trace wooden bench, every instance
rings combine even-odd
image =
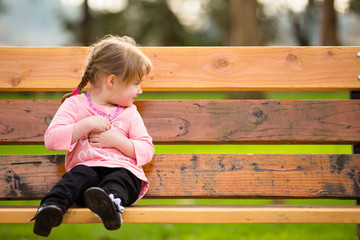
[[[354,154],[156,154],[152,162],[144,167],[151,186],[146,198],[205,198],[238,199],[243,198],[288,199],[292,198],[317,199],[360,199],[360,154],[360,113],[359,91],[360,87],[360,47],[153,47],[142,49],[153,62],[154,70],[143,83],[143,92],[211,91],[295,91],[351,91],[354,99],[342,100],[164,100],[138,100],[136,103],[155,144],[174,144],[179,148],[191,144],[219,145],[230,144],[244,148],[249,144],[343,144],[354,145]],[[360,224],[360,207],[356,205],[215,205],[136,205],[126,209],[123,218],[126,223],[337,223]],[[29,47],[0,47],[0,95],[10,91],[23,92],[31,91],[42,92],[70,91],[76,86],[82,74],[84,62],[89,48],[81,47],[35,48]],[[0,199],[7,200],[41,199],[60,178],[64,172],[64,155],[39,155],[0,155]],[[5,99],[0,101],[0,143],[4,145],[16,144],[43,144],[43,135],[60,104],[59,100],[15,100]],[[37,206],[1,206],[0,211],[0,223],[27,223],[37,210]],[[64,223],[95,223],[100,221],[87,208],[71,208],[64,217]]]

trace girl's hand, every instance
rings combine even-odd
[[[77,141],[82,137],[90,133],[91,132],[103,132],[108,130],[111,128],[111,124],[109,120],[106,118],[99,115],[95,115],[95,116],[88,117],[81,120],[74,124],[74,126],[72,136],[71,143],[73,143]]]
[[[133,144],[132,141],[117,131],[113,125],[109,130],[101,132],[91,132],[88,137],[89,143],[92,147],[103,148],[101,147],[108,148],[115,148],[117,149],[125,155],[131,158],[136,159],[135,149]]]
[[[111,128],[111,124],[109,120],[109,119],[106,118],[99,115],[95,115],[95,116],[88,117],[87,120],[89,123],[89,124],[91,127],[90,131],[93,132],[103,132],[108,130]]]
[[[88,137],[90,145],[93,147],[102,148],[100,147],[105,147],[109,148],[112,147],[116,147],[116,142],[122,140],[119,138],[124,137],[118,133],[115,129],[116,128],[112,126],[109,130],[100,132],[91,132]]]

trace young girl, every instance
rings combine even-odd
[[[86,206],[99,216],[107,229],[112,230],[120,228],[122,222],[121,215],[125,206],[129,206],[145,195],[149,185],[141,166],[151,161],[154,151],[152,140],[148,133],[141,117],[133,103],[135,97],[142,93],[140,84],[152,68],[150,60],[137,48],[134,39],[127,37],[108,36],[93,46],[88,58],[85,72],[79,85],[73,92],[64,96],[62,100],[63,104],[58,110],[45,134],[45,144],[48,149],[66,151],[65,164],[66,173],[62,178],[43,199],[35,216],[34,233],[43,236],[48,236],[53,228],[61,224],[63,215],[72,204]],[[92,89],[85,94],[79,94],[89,81]]]

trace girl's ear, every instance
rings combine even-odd
[[[110,74],[107,79],[106,83],[107,87],[112,88],[114,87],[116,80],[116,76],[112,74]]]

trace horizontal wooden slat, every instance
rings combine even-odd
[[[360,175],[360,155],[318,155],[314,154],[308,155],[297,154],[272,155],[220,154],[157,154],[151,162],[145,166],[144,170],[150,182],[150,189],[146,197],[153,198],[278,198],[326,198],[355,199],[360,197],[359,179]],[[61,177],[64,172],[64,156],[48,155],[32,155],[28,156],[16,155],[0,155],[0,181],[4,184],[0,184],[0,198],[7,199],[26,199],[41,198]]]
[[[360,207],[356,206],[265,206],[261,206],[255,205],[251,206],[233,205],[223,205],[171,206],[158,206],[140,205],[126,208],[122,216],[125,224],[130,223],[340,223],[351,224],[360,223]],[[35,214],[37,207],[8,208],[0,207],[0,223],[34,223],[29,221]],[[97,217],[89,210],[85,208],[70,208],[63,218],[63,223],[101,223],[101,220]]]
[[[150,134],[156,143],[296,143],[316,143],[349,144],[360,143],[360,100],[284,100],[280,101],[268,100],[192,100],[182,101],[144,100],[135,102]],[[39,144],[43,143],[43,136],[59,105],[59,101],[41,100],[0,100],[0,143],[34,143]]]
[[[192,91],[237,90],[353,90],[360,89],[360,83],[357,78],[360,73],[360,59],[355,55],[360,51],[360,47],[153,47],[141,49],[152,61],[155,69],[146,79],[143,84],[143,91],[177,91],[188,90]],[[90,49],[82,47],[0,47],[0,91],[56,91],[71,90],[76,87],[82,75],[86,56]]]

